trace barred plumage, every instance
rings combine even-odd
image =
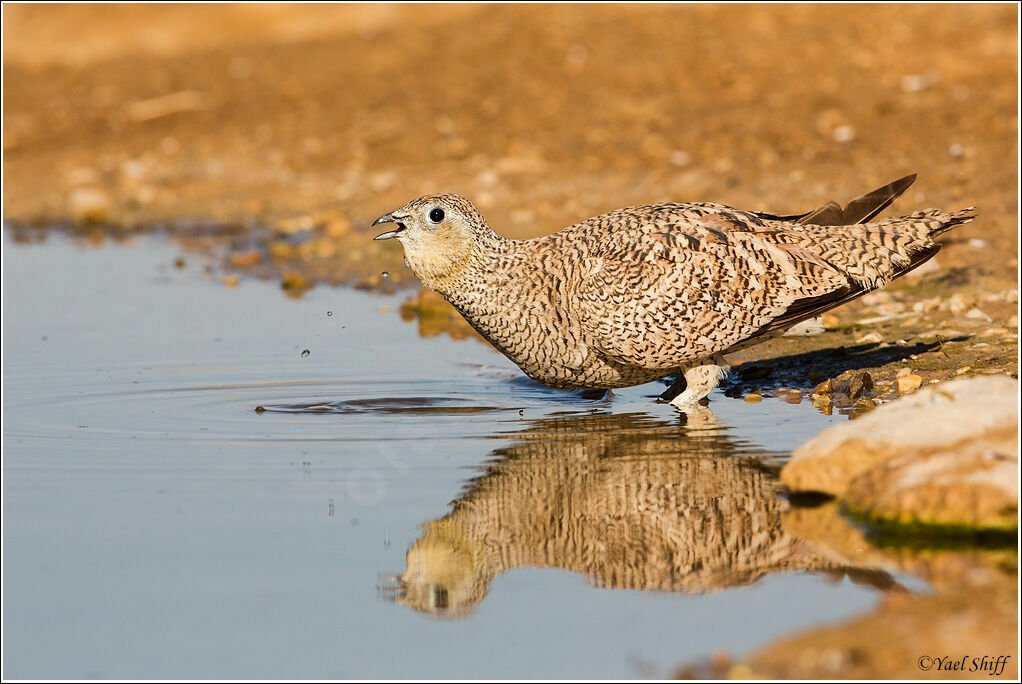
[[[913,183],[913,175],[855,199],[842,208],[832,201],[807,214],[788,216],[742,211],[714,203],[660,204],[626,208],[586,220],[550,236],[529,240],[510,240],[496,234],[469,200],[450,194],[423,196],[373,223],[393,222],[399,227],[378,238],[396,237],[404,246],[407,262],[424,284],[447,298],[479,333],[535,380],[558,388],[607,389],[644,383],[678,373],[680,382],[669,395],[677,406],[694,403],[710,392],[726,366],[724,355],[781,333],[792,326],[879,287],[925,262],[939,250],[932,237],[974,218],[973,208],[946,213],[933,209],[865,224]]]

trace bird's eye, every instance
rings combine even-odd
[[[435,223],[439,223],[444,220],[445,215],[444,211],[440,208],[437,207],[432,209],[429,214],[429,218],[431,222]]]

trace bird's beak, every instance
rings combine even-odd
[[[404,216],[395,216],[394,211],[383,215],[376,219],[371,225],[374,226],[386,223],[393,223],[397,225],[396,229],[383,233],[375,237],[374,240],[384,240],[397,237],[400,233],[406,229],[406,226],[399,220],[405,218]]]

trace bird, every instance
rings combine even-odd
[[[442,295],[482,337],[537,382],[555,388],[601,392],[676,377],[659,399],[682,409],[698,405],[728,372],[727,355],[780,335],[794,326],[881,287],[932,259],[941,247],[933,238],[976,217],[975,207],[952,211],[928,209],[881,220],[875,218],[916,181],[913,173],[841,205],[832,200],[809,212],[789,215],[738,210],[722,204],[703,202],[650,204],[619,209],[580,222],[545,237],[517,241],[497,234],[470,200],[452,193],[424,195],[376,219],[372,225],[395,224],[374,240],[396,239],[403,247],[406,263],[424,286]]]

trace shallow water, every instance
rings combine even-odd
[[[620,677],[668,675],[677,664],[721,650],[744,654],[790,632],[855,614],[873,606],[896,578],[834,564],[782,526],[785,503],[776,493],[776,461],[836,418],[774,400],[750,404],[714,393],[709,410],[687,418],[653,401],[660,384],[620,390],[607,402],[536,386],[500,355],[477,342],[421,337],[394,313],[402,298],[320,286],[296,301],[283,296],[276,283],[247,279],[232,290],[209,276],[197,256],[175,269],[178,248],[155,236],[129,245],[90,250],[52,233],[42,244],[16,245],[5,230],[3,273],[4,333],[4,676],[12,678]]]

